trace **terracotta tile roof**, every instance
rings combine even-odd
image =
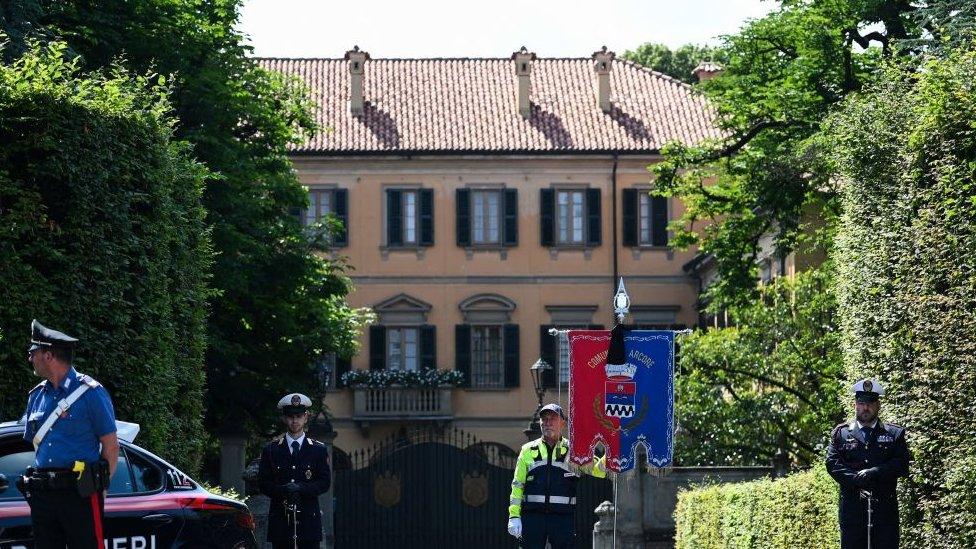
[[[683,83],[624,60],[614,60],[610,77],[611,112],[604,113],[596,103],[596,76],[591,59],[539,59],[531,66],[531,115],[526,119],[518,114],[517,80],[512,59],[375,59],[365,62],[364,92],[365,110],[360,118],[349,112],[349,70],[344,59],[293,59],[263,58],[258,61],[264,67],[305,80],[318,107],[317,119],[324,130],[294,152],[331,154],[438,153],[656,152],[670,140],[692,143],[721,134],[711,123],[713,115],[703,98]]]

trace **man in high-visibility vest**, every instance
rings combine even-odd
[[[569,441],[561,436],[566,423],[566,417],[561,407],[556,404],[549,404],[540,409],[540,424],[543,436],[522,446],[516,465],[510,499],[508,533],[521,540],[523,549],[545,549],[547,540],[552,549],[568,549],[575,546],[575,529],[576,485],[582,472],[600,478],[606,477],[604,458],[595,459],[585,466],[579,468],[568,460]]]

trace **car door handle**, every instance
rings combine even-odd
[[[149,515],[146,515],[141,518],[144,520],[162,524],[167,524],[173,522],[173,517],[169,515],[165,514],[153,514]]]

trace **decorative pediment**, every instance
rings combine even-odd
[[[421,325],[427,323],[427,313],[432,309],[432,305],[424,301],[401,292],[373,306],[374,311],[378,314],[380,324],[387,325]]]
[[[493,324],[509,322],[512,313],[516,308],[516,304],[513,300],[497,294],[485,293],[472,296],[465,299],[458,304],[467,324]]]

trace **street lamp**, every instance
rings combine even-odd
[[[538,401],[538,405],[528,426],[524,431],[525,436],[531,440],[541,436],[541,430],[539,424],[539,414],[543,404],[543,397],[545,392],[544,381],[545,372],[552,370],[551,366],[540,357],[530,368],[533,385]]]

